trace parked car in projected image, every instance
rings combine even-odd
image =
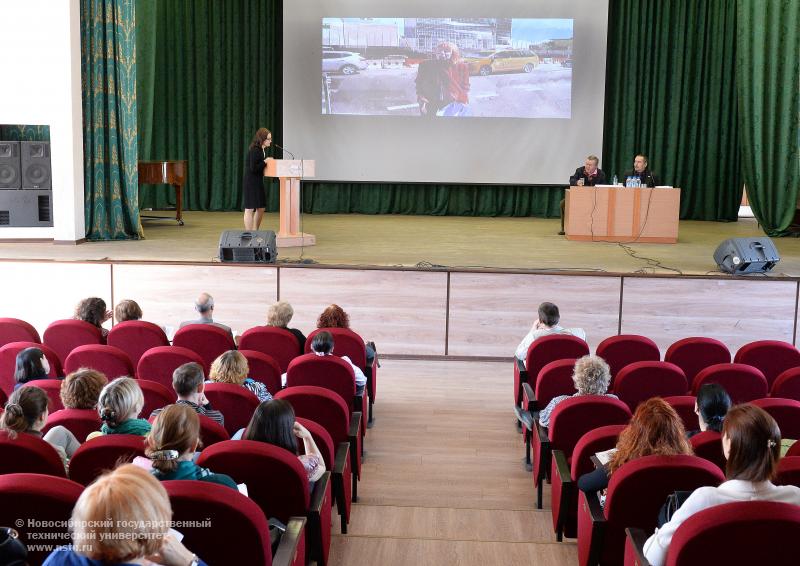
[[[347,75],[352,75],[367,68],[367,64],[362,56],[357,53],[344,51],[323,51],[322,56],[322,72],[337,73],[341,73]]]
[[[531,51],[527,50],[504,50],[502,51],[489,51],[479,52],[473,56],[465,55],[464,59],[468,64],[470,74],[485,76],[499,72],[524,72],[529,73],[533,71],[540,63],[539,57]]]

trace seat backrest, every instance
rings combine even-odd
[[[198,415],[200,423],[200,439],[204,448],[225,440],[230,440],[230,436],[225,427],[205,415]]]
[[[800,401],[789,399],[771,397],[751,401],[751,404],[755,405],[761,408],[771,415],[777,423],[780,429],[782,438],[795,439],[800,439]]]
[[[50,371],[47,377],[55,378],[63,375],[61,362],[56,353],[46,345],[32,342],[13,342],[0,347],[0,387],[8,396],[12,393],[16,383],[14,377],[16,366],[16,356],[23,350],[30,347],[35,347],[40,349],[48,360],[50,367]]]
[[[203,366],[203,359],[196,353],[189,349],[177,346],[159,346],[148,350],[142,355],[137,365],[136,376],[139,380],[155,381],[172,390],[172,376],[175,369],[183,364],[193,362]]]
[[[51,413],[58,411],[64,408],[60,395],[62,380],[58,379],[36,379],[26,383],[22,386],[35,386],[45,391],[49,399],[48,410]]]
[[[584,340],[568,334],[550,334],[537,339],[530,345],[527,353],[525,366],[529,376],[538,375],[543,367],[553,361],[564,359],[576,359],[589,354],[589,348]]]
[[[260,402],[257,396],[243,386],[227,383],[207,383],[205,387],[205,394],[214,409],[220,411],[224,416],[225,428],[231,436],[242,428],[246,427]]]
[[[706,383],[718,383],[725,389],[734,404],[743,403],[766,397],[768,392],[768,384],[761,371],[753,366],[735,363],[717,364],[706,368],[698,373],[692,386],[692,392],[696,395],[700,387]]]
[[[0,430],[0,475],[14,473],[29,473],[50,475],[65,478],[66,474],[63,463],[60,456],[52,446],[41,438],[33,435],[24,433],[16,435],[14,439],[9,438],[7,430]]]
[[[696,397],[693,395],[678,395],[672,396],[664,397],[664,401],[668,403],[676,412],[683,422],[685,430],[692,431],[699,429],[699,421],[695,409]]]
[[[323,387],[331,390],[339,394],[348,407],[352,407],[353,400],[356,389],[354,372],[352,366],[343,360],[335,356],[318,356],[312,353],[295,358],[290,364],[287,373],[286,388],[305,385]]]
[[[770,396],[775,397],[800,400],[800,366],[784,370],[773,383],[770,392]]]
[[[40,336],[34,327],[26,321],[14,318],[0,318],[0,347],[8,343],[15,342],[32,342],[37,343],[41,342]]]
[[[628,405],[632,413],[640,403],[654,397],[666,397],[686,394],[688,390],[688,384],[684,373],[678,366],[668,362],[656,361],[644,361],[628,364],[619,371],[615,380],[614,391],[617,396]]]
[[[0,409],[4,408],[5,404],[7,403],[8,398],[5,392],[1,387],[0,389]]]
[[[724,475],[718,467],[710,462],[696,456],[677,455],[675,456],[647,456],[633,460],[625,464],[611,475],[605,504],[604,513],[607,520],[603,548],[601,552],[601,563],[622,564],[623,558],[625,537],[624,528],[639,528],[647,532],[654,532],[659,511],[669,495],[677,490],[690,491],[702,486],[717,486],[725,480]]]
[[[689,441],[695,455],[705,459],[715,464],[724,472],[726,468],[726,459],[723,452],[721,437],[720,433],[710,430],[699,433],[691,437]]]
[[[706,337],[689,337],[677,341],[669,347],[663,360],[674,364],[682,369],[690,386],[698,372],[712,365],[731,362],[731,355],[727,346],[719,340]]]
[[[737,351],[733,362],[751,365],[760,369],[766,379],[770,387],[777,377],[785,370],[800,366],[800,350],[790,343],[774,340],[759,340],[744,345]]]
[[[310,353],[313,339],[318,333],[325,331],[329,332],[332,336],[334,340],[334,350],[333,354],[340,357],[347,356],[355,365],[359,367],[362,371],[366,369],[366,348],[363,339],[356,333],[350,329],[346,328],[317,328],[307,338],[305,345],[305,353]]]
[[[795,441],[789,448],[786,452],[784,456],[785,457],[789,457],[800,456],[800,442]]]
[[[249,329],[241,335],[239,342],[240,349],[258,351],[273,357],[278,364],[282,372],[286,371],[291,360],[301,354],[297,338],[290,332],[283,328],[268,326],[260,326]]]
[[[154,323],[138,320],[132,320],[118,323],[112,327],[107,337],[107,344],[118,348],[127,354],[134,368],[137,366],[142,355],[151,348],[169,345],[169,341],[163,329]]]
[[[575,358],[567,358],[553,361],[543,366],[536,377],[535,388],[534,390],[536,398],[537,408],[542,410],[555,397],[562,395],[573,395],[576,391],[573,379],[573,374],[575,362]]]
[[[787,455],[780,459],[777,470],[777,474],[774,483],[777,485],[793,485],[800,488],[800,456],[791,456]]]
[[[184,536],[182,543],[204,559],[209,564],[247,564],[257,566],[269,566],[272,562],[269,526],[263,511],[253,500],[225,486],[196,480],[171,480],[161,482],[169,496],[173,514],[173,520],[182,523],[180,531]],[[209,521],[214,530],[214,536],[209,536],[209,526],[203,526],[200,517]]]
[[[642,361],[660,361],[660,351],[654,341],[644,336],[638,335],[617,335],[605,339],[597,346],[596,355],[604,359],[609,364],[611,375],[611,383],[609,387],[609,391],[613,390],[616,376],[621,369],[631,363]]]
[[[70,460],[69,475],[72,480],[83,485],[87,486],[103,473],[116,468],[119,464],[131,462],[137,456],[145,457],[145,440],[143,436],[133,435],[114,434],[96,437],[83,443],[78,449]]]
[[[576,444],[572,452],[571,467],[571,477],[575,482],[582,475],[590,472],[595,469],[594,465],[591,460],[591,456],[599,452],[606,451],[616,446],[617,440],[620,433],[628,426],[624,424],[602,426],[591,430],[582,435]]]
[[[75,347],[66,358],[64,366],[65,373],[69,374],[81,368],[91,368],[104,374],[109,381],[121,377],[135,377],[135,369],[128,355],[122,350],[113,346],[97,344],[89,344]]]
[[[327,389],[313,386],[297,386],[282,390],[274,398],[287,400],[292,406],[296,416],[317,422],[325,428],[331,436],[335,445],[348,441],[349,417],[349,409],[339,395]]]
[[[797,552],[793,542],[800,538],[800,506],[772,501],[747,501],[718,505],[701,511],[691,516],[679,526],[671,539],[666,566],[693,566],[699,564],[763,564],[773,566],[791,566],[797,564]]]
[[[137,380],[144,397],[144,405],[139,417],[146,418],[155,410],[176,402],[177,398],[177,394],[173,390],[153,381],[143,380]]]
[[[42,564],[51,550],[38,550],[43,540],[52,541],[58,540],[57,544],[71,540],[68,526],[72,511],[84,487],[66,478],[32,473],[17,473],[0,476],[0,524],[14,527],[19,534],[19,538],[28,548],[28,564]]]
[[[46,425],[42,432],[45,433],[55,426],[63,426],[71,432],[80,443],[84,442],[90,433],[100,430],[103,423],[99,416],[98,411],[93,409],[63,409],[49,414]]]
[[[204,371],[208,374],[214,360],[227,351],[237,349],[230,333],[222,328],[211,324],[190,324],[179,329],[173,339],[173,345],[187,348],[198,354],[203,360]]]
[[[239,349],[240,353],[247,359],[249,370],[248,375],[251,379],[263,383],[271,394],[274,394],[282,388],[281,377],[282,373],[280,367],[273,357],[256,350],[243,350]]]
[[[552,449],[563,451],[567,457],[571,457],[575,445],[582,436],[589,431],[602,426],[610,425],[627,424],[632,416],[630,411],[626,404],[619,400],[609,396],[583,395],[567,399],[557,404],[552,412],[548,431],[551,443]]]
[[[75,348],[82,345],[91,344],[104,344],[102,332],[96,327],[91,324],[81,320],[71,319],[53,321],[44,331],[43,342],[48,346],[58,355],[59,359],[63,365],[70,352]]]

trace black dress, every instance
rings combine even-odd
[[[263,180],[264,178],[265,158],[265,150],[260,147],[256,147],[249,150],[246,161],[243,181],[244,209],[257,209],[266,207],[266,197]]]

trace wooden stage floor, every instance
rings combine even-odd
[[[353,214],[349,215],[304,215],[303,230],[317,236],[318,245],[302,249],[302,258],[327,265],[366,266],[414,266],[422,262],[451,268],[476,267],[503,269],[629,273],[664,273],[705,274],[714,272],[713,252],[722,240],[732,237],[764,236],[752,218],[733,223],[681,221],[679,244],[632,243],[627,250],[615,243],[569,241],[558,235],[559,219],[447,217]],[[142,241],[89,242],[76,246],[54,245],[50,243],[0,243],[0,258],[25,259],[140,261],[184,261],[196,263],[216,261],[220,233],[227,229],[240,229],[242,221],[240,212],[186,212],[183,228],[170,221],[144,221],[146,239]],[[775,241],[782,258],[772,275],[800,276],[800,239],[782,238]],[[279,262],[300,260],[301,249],[279,249]],[[267,214],[263,229],[277,229],[277,214]],[[632,257],[629,252],[654,261]]]

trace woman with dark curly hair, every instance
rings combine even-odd
[[[109,331],[101,326],[103,323],[112,318],[112,313],[107,308],[104,300],[97,297],[82,299],[78,304],[75,311],[74,318],[91,324],[100,330],[104,341],[107,337]]]
[[[320,314],[317,323],[317,328],[343,328],[350,329],[350,321],[349,316],[338,304],[332,304]],[[367,366],[372,366],[375,356],[376,351],[373,342],[369,342],[365,345],[366,351]]]

